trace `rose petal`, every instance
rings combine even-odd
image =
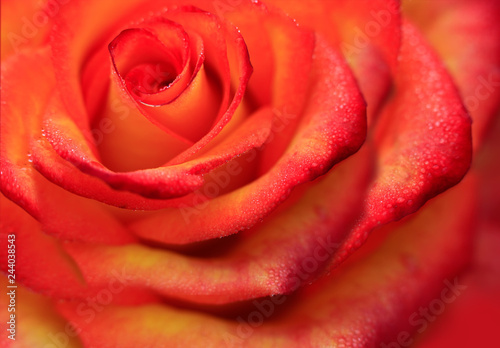
[[[461,282],[468,286],[466,292],[450,305],[446,312],[437,319],[432,329],[422,333],[419,342],[420,346],[426,348],[441,347],[445,344],[471,346],[487,346],[496,340],[496,319],[500,314],[500,261],[498,257],[500,250],[500,217],[497,210],[500,205],[500,185],[498,179],[500,175],[500,163],[498,159],[500,155],[500,117],[496,117],[495,123],[481,147],[476,158],[471,172],[479,177],[479,188],[476,193],[479,199],[478,210],[478,219],[475,230],[475,239],[473,245],[473,258],[470,265],[460,277]]]
[[[298,305],[287,315],[295,319],[283,324],[287,333],[297,332],[297,340],[316,346],[320,346],[332,341],[354,346],[358,344],[373,346],[399,340],[402,332],[412,332],[423,327],[423,316],[417,312],[421,308],[428,308],[434,299],[447,300],[452,296],[456,298],[463,289],[453,278],[467,263],[469,259],[475,213],[474,206],[474,197],[476,186],[474,180],[469,180],[456,188],[445,193],[415,215],[400,223],[387,227],[388,238],[374,248],[374,253],[342,268],[321,283],[298,296],[295,303],[287,303],[288,306]],[[267,334],[272,336],[272,329],[268,329]]]
[[[41,119],[46,103],[52,94],[55,82],[50,70],[44,68],[50,63],[50,53],[47,49],[30,52],[25,52],[13,56],[2,64],[2,86],[1,123],[1,190],[4,195],[18,204],[43,224],[45,232],[65,240],[84,240],[117,244],[127,243],[135,240],[104,208],[101,204],[77,197],[45,180],[32,166],[29,155],[31,143],[42,137],[41,132]],[[30,91],[31,98],[27,100],[25,91]]]
[[[273,141],[269,142],[259,158],[259,173],[265,173],[274,165],[289,144],[300,121],[300,117],[286,117],[290,115],[299,115],[303,112],[308,96],[308,91],[315,37],[313,32],[298,26],[297,23],[277,9],[271,8],[259,2],[241,2],[238,6],[222,14],[226,19],[237,26],[245,40],[254,70],[245,97],[254,108],[260,105],[272,105],[276,111],[285,117],[277,117],[273,125]],[[259,22],[259,26],[254,25]]]
[[[114,190],[104,182],[97,178],[83,173],[68,162],[59,157],[47,142],[36,142],[32,149],[32,157],[38,171],[42,173],[46,178],[58,185],[76,194],[120,207],[131,209],[152,210],[171,206],[175,207],[194,198],[190,195],[184,200],[158,200],[148,199],[130,192]],[[273,114],[269,109],[263,109],[250,118],[236,131],[206,154],[201,154],[199,158],[187,162],[173,167],[183,176],[200,176],[238,156],[261,146],[269,136]],[[154,189],[155,181],[150,182]]]
[[[452,1],[447,0],[428,3],[419,1],[405,2],[403,8],[408,17],[415,21],[438,52],[455,80],[463,98],[464,102],[474,121],[473,128],[473,139],[474,151],[479,148],[493,121],[500,104],[500,49],[498,39],[500,35],[500,2],[493,0],[466,0]]]
[[[369,346],[396,340],[401,330],[410,330],[409,319],[420,306],[428,306],[430,301],[444,292],[449,298],[451,291],[460,291],[460,284],[453,288],[453,276],[467,260],[471,238],[470,227],[473,218],[472,199],[462,199],[474,195],[475,186],[463,183],[459,189],[446,194],[412,219],[397,227],[376,253],[342,270],[329,279],[317,291],[313,288],[297,299],[284,297],[263,299],[254,301],[254,307],[248,316],[241,316],[231,321],[200,313],[177,309],[164,305],[153,305],[138,307],[125,307],[109,306],[97,314],[94,321],[87,323],[75,311],[75,306],[71,304],[60,305],[59,309],[70,322],[82,329],[81,341],[88,344],[99,341],[103,347],[131,347],[149,345],[157,346],[179,344],[193,346],[208,342],[216,346],[295,347],[330,345],[334,343],[354,347],[360,344]],[[280,315],[281,305],[294,308],[284,316]],[[123,335],[124,330],[134,334]],[[273,321],[274,316],[280,316],[279,320]],[[378,273],[372,273],[375,266]]]
[[[156,15],[162,17],[143,23],[144,28],[124,31],[111,42],[110,52],[122,87],[129,90],[129,94],[135,99],[137,108],[152,122],[166,131],[174,133],[195,142],[209,132],[217,118],[226,112],[229,101],[229,66],[227,61],[226,36],[225,31],[217,29],[219,25],[214,17],[202,12],[190,8],[185,10],[169,11]],[[165,28],[166,24],[159,25],[160,18],[169,17],[178,26],[187,31],[186,40],[188,34],[193,37],[192,46],[196,46],[198,37],[203,45],[203,52],[198,52],[201,56],[195,58],[201,60],[190,75],[188,71],[182,75],[180,65],[177,72],[168,67],[166,59],[162,59],[159,53],[163,44],[159,41],[156,49],[152,50],[153,57],[142,56],[142,61],[154,66],[147,69],[143,69],[150,79],[162,80],[166,73],[172,75],[172,86],[162,91],[148,95],[144,93],[130,92],[129,78],[125,75],[130,74],[125,67],[131,64],[133,53],[137,48],[137,42],[143,42],[132,37],[141,33],[147,28],[148,36],[155,35],[160,39],[173,29]],[[178,94],[172,95],[168,89],[178,90]],[[197,122],[197,127],[192,127],[193,122]],[[151,51],[153,45],[147,45]],[[223,83],[220,87],[218,79]],[[169,51],[168,47],[162,49]]]
[[[271,170],[251,183],[227,195],[215,198],[205,207],[183,207],[179,210],[171,210],[161,211],[131,225],[131,229],[142,238],[168,243],[181,244],[229,235],[251,227],[270,213],[287,197],[295,186],[311,180],[324,173],[336,163],[357,151],[364,139],[366,130],[364,104],[349,70],[337,53],[318,37],[315,52],[314,70],[311,79],[311,96],[293,140],[285,153]]]
[[[126,285],[139,287],[144,286],[162,295],[199,303],[225,303],[290,292],[311,281],[321,272],[332,256],[338,244],[349,230],[360,212],[364,191],[370,179],[371,154],[367,151],[362,151],[341,164],[312,185],[301,190],[307,193],[300,195],[290,206],[275,213],[246,233],[228,255],[205,259],[189,257],[172,252],[144,246],[110,247],[76,243],[66,244],[65,249],[75,259],[87,280],[91,280],[98,287],[106,283],[115,268],[124,266],[132,274]],[[314,271],[306,272],[302,270],[306,258],[310,258],[318,254]],[[306,275],[297,279],[297,270]],[[161,271],[169,268],[167,274]],[[108,262],[100,262],[104,257]]]
[[[16,260],[15,267],[15,281],[33,289],[41,290],[46,296],[68,296],[81,291],[86,283],[73,260],[66,254],[57,240],[44,234],[42,226],[19,207],[0,195],[2,221],[1,226],[1,239],[7,241],[7,235],[15,235]],[[6,248],[1,252],[2,260],[7,259]],[[2,270],[7,274],[7,263],[2,261]],[[56,282],[65,286],[54,287],[47,285]]]
[[[102,284],[88,283],[84,278],[79,268],[69,254],[66,253],[60,240],[44,234],[46,227],[1,195],[0,202],[2,220],[0,238],[7,241],[9,235],[14,235],[15,253],[15,267],[14,272],[16,285],[26,287],[38,293],[51,298],[74,300],[79,299],[84,302],[110,288],[114,289],[121,288],[120,293],[114,296],[113,303],[132,304],[155,302],[158,298],[148,290],[135,287],[124,288],[123,284],[128,277],[127,271],[123,265],[112,270],[111,278]],[[1,261],[0,265],[3,272],[7,274],[11,274],[7,261],[7,248],[0,251]]]
[[[379,171],[367,196],[364,215],[345,242],[336,260],[336,264],[344,259],[365,241],[370,231],[377,226],[392,221],[400,219],[406,215],[414,212],[429,199],[442,192],[460,181],[470,166],[471,150],[470,119],[463,107],[459,96],[451,80],[437,58],[413,26],[405,22],[403,29],[403,40],[398,73],[396,81],[397,91],[395,97],[386,108],[377,125],[375,140],[379,153]]]
[[[16,329],[15,340],[9,340],[6,335],[9,334],[7,320],[3,321],[0,325],[0,329],[7,334],[0,340],[2,347],[8,348],[12,347],[21,348],[44,347],[54,346],[54,343],[63,345],[68,348],[83,348],[81,341],[78,337],[78,332],[59,314],[54,306],[54,302],[47,298],[26,289],[19,285],[16,287],[16,309],[15,313],[8,313],[6,305],[2,311],[4,318],[9,318],[9,314],[16,314]],[[0,283],[4,289],[8,284],[6,276],[0,275]]]
[[[72,118],[75,122],[74,124],[66,118],[62,119],[59,105],[55,105],[55,110],[46,120],[45,125],[47,136],[56,150],[60,155],[85,172],[95,175],[108,182],[113,188],[127,190],[149,197],[158,198],[169,198],[181,196],[193,191],[200,186],[202,181],[198,176],[181,174],[177,169],[171,168],[137,171],[130,173],[118,173],[110,171],[103,167],[93,155],[96,151],[93,146],[85,141],[85,137],[81,134],[81,130],[85,131],[86,127],[81,128],[78,124],[82,116],[76,115],[79,111],[75,109],[63,111],[75,114]],[[231,65],[235,68],[234,78],[238,80],[238,86],[228,110],[222,113],[213,129],[197,143],[188,150],[168,163],[172,165],[181,163],[200,150],[219,133],[222,128],[228,123],[242,98],[246,83],[251,71],[245,45],[234,28],[227,28],[228,41],[235,42],[234,47],[228,47],[229,52],[234,49],[233,55],[235,63]],[[206,14],[188,7],[188,16],[202,16]],[[66,103],[71,96],[71,93],[65,93]],[[59,42],[53,49],[58,49]],[[63,82],[62,87],[67,86]]]
[[[328,38],[330,42],[338,46],[352,68],[368,106],[367,108],[368,124],[370,125],[377,115],[380,106],[390,90],[391,84],[391,71],[395,71],[397,57],[399,53],[401,32],[401,21],[399,9],[399,1],[391,0],[372,0],[352,1],[346,0],[322,2],[318,1],[311,2],[283,0],[269,0],[268,2],[284,10],[299,22],[301,26],[306,26],[320,32]]]

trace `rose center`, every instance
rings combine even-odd
[[[176,81],[178,76],[182,73],[186,62],[187,53],[183,38],[173,34],[163,41],[159,35],[148,29],[142,28],[124,30],[110,45],[110,53],[117,73],[121,78],[129,92],[140,100],[147,95],[156,94],[161,91],[168,88]]]
[[[174,67],[163,62],[159,62],[157,63],[146,63],[138,65],[131,69],[126,76],[125,79],[127,86],[130,92],[137,96],[144,94],[154,94],[170,87],[171,84],[176,80],[177,74]]]

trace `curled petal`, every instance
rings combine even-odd
[[[315,53],[314,73],[311,77],[311,97],[301,118],[301,122],[289,147],[272,169],[251,183],[227,195],[214,198],[204,208],[184,206],[179,210],[167,210],[158,212],[131,225],[131,229],[140,237],[165,243],[182,244],[229,235],[251,227],[273,211],[279,203],[285,200],[295,186],[313,179],[329,170],[333,165],[358,150],[364,140],[366,129],[364,103],[359,93],[355,82],[346,65],[335,50],[318,37]]]
[[[33,144],[32,153],[33,162],[39,172],[51,181],[76,194],[119,207],[131,209],[154,210],[171,206],[176,207],[186,200],[192,199],[192,195],[182,201],[176,200],[163,200],[151,199],[126,191],[113,189],[105,182],[96,177],[84,173],[60,157],[48,142],[37,142]],[[242,126],[207,153],[185,163],[170,167],[170,171],[177,170],[180,176],[186,177],[190,176],[199,177],[241,155],[253,151],[263,145],[269,137],[272,120],[275,116],[270,109],[261,109],[246,121]],[[152,176],[153,170],[145,172],[150,176],[154,190],[156,177]],[[144,187],[139,187],[140,192],[144,192]],[[161,173],[163,169],[155,170]],[[129,174],[128,179],[134,174]]]
[[[165,167],[122,173],[109,170],[99,162],[95,145],[87,139],[85,130],[89,127],[82,125],[82,114],[72,105],[68,110],[67,103],[72,93],[63,94],[63,103],[53,103],[52,108],[46,116],[44,124],[47,137],[58,154],[84,172],[98,177],[108,183],[112,188],[140,194],[148,198],[171,198],[185,195],[200,187],[203,181],[200,175],[205,173],[187,173],[178,165],[191,158],[211,141],[217,143],[224,139],[216,137],[232,117],[242,99],[251,70],[245,45],[235,28],[225,26],[223,32],[227,34],[228,45],[227,52],[219,52],[226,46],[221,44],[219,34],[213,34],[216,38],[205,38],[205,53],[208,61],[227,54],[229,58],[224,59],[230,62],[226,64],[220,63],[221,68],[216,68],[224,83],[224,100],[216,120],[210,131],[195,144],[190,144],[188,149],[165,164]],[[165,15],[170,16],[179,21],[187,27],[192,26],[195,19],[205,21],[213,26],[218,24],[217,20],[209,14],[192,8],[186,8],[170,12],[166,10]],[[232,78],[237,80],[237,86],[230,96],[229,89],[229,64],[234,72]],[[61,40],[69,40],[64,37],[60,39],[55,39],[53,49],[57,50]],[[122,68],[127,71],[125,63],[114,62]],[[168,138],[175,142],[183,142],[183,139]],[[211,165],[207,163],[204,170],[209,171]],[[114,51],[118,48],[117,43],[112,45]],[[73,115],[71,119],[66,118],[67,113]],[[56,67],[57,71],[61,72],[62,67]],[[178,97],[173,103],[181,102]],[[216,43],[207,44],[210,39]],[[110,135],[116,136],[119,132],[114,132]],[[181,144],[172,144],[176,148]],[[72,78],[65,75],[65,80]],[[126,120],[121,123],[130,122],[132,120]],[[65,88],[65,83],[59,85]],[[151,56],[155,54],[153,49]],[[126,47],[119,50],[126,50]]]
[[[375,132],[375,145],[380,153],[379,158],[379,169],[367,196],[364,214],[345,242],[335,262],[340,262],[365,241],[370,231],[377,226],[396,220],[416,211],[429,199],[458,183],[465,174],[470,165],[472,151],[470,119],[463,106],[452,81],[435,55],[412,25],[405,23],[403,29],[403,41],[400,64],[396,81],[398,91],[394,98],[386,107]]]

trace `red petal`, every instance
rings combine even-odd
[[[476,193],[479,197],[478,212],[478,220],[473,248],[473,260],[465,272],[460,277],[462,283],[468,286],[467,291],[457,299],[428,332],[423,332],[419,346],[427,348],[440,347],[444,345],[457,346],[489,346],[496,341],[496,325],[497,319],[500,315],[500,260],[498,256],[500,252],[500,217],[499,213],[500,201],[500,163],[498,159],[500,155],[500,116],[495,119],[496,124],[491,130],[475,160],[472,173],[478,175],[480,186]]]
[[[85,283],[78,268],[74,262],[64,251],[58,241],[42,232],[42,225],[35,220],[19,207],[0,195],[2,221],[0,237],[7,242],[7,235],[14,235],[16,252],[15,257],[15,281],[49,296],[72,297],[83,290]],[[8,274],[6,248],[0,252],[2,271]]]
[[[473,120],[473,135],[474,149],[479,148],[495,117],[500,104],[500,46],[498,42],[500,37],[500,2],[496,0],[445,0],[441,1],[426,2],[418,1],[406,2],[404,8],[406,14],[417,23],[445,63],[455,80],[463,98],[465,105],[470,113]]]
[[[0,236],[3,240],[14,239],[15,251],[15,263],[13,271],[7,262],[7,247],[0,251],[0,268],[6,274],[14,274],[16,278],[12,278],[18,287],[24,286],[36,292],[52,298],[73,300],[78,299],[84,302],[110,288],[121,288],[120,293],[114,293],[113,303],[130,304],[144,303],[158,300],[150,291],[131,287],[125,288],[123,284],[128,278],[128,271],[123,265],[112,270],[110,277],[106,282],[97,285],[93,282],[86,282],[78,266],[71,257],[64,249],[63,242],[44,233],[47,229],[47,224],[44,225],[38,222],[19,207],[2,196],[0,198],[1,231]],[[19,307],[24,307],[25,303],[18,300]]]
[[[435,55],[415,29],[409,24],[405,23],[403,27],[403,42],[396,84],[397,91],[395,97],[386,108],[377,126],[375,142],[379,152],[379,170],[366,199],[364,216],[353,230],[335,261],[340,262],[365,241],[370,231],[377,226],[392,221],[400,219],[406,215],[414,212],[429,199],[459,182],[469,167],[471,159],[470,119],[462,106],[460,98],[451,80]]]
[[[209,132],[217,118],[218,114],[222,115],[227,109],[229,98],[229,70],[226,51],[225,32],[217,29],[218,23],[210,15],[190,9],[176,11],[168,11],[152,22],[148,21],[140,25],[141,29],[129,29],[122,32],[110,45],[110,53],[121,84],[137,102],[137,106],[149,120],[168,132],[173,132],[194,142]],[[186,57],[182,62],[180,57],[169,59],[166,53],[172,51],[173,40],[167,37],[172,35],[179,41],[175,50],[189,50],[182,44],[189,43],[193,48],[203,45],[203,51],[199,51],[193,60],[201,60],[192,69]],[[132,86],[131,74],[136,74],[143,70],[146,75],[142,82],[157,84],[169,74],[172,81],[171,86],[162,90],[157,87],[155,93],[145,93],[138,91],[145,86]],[[148,48],[145,54],[141,54],[141,59],[133,59],[137,46],[145,44]],[[160,19],[166,16],[176,23]],[[217,79],[221,78],[223,86],[219,86]],[[188,56],[188,51],[177,54]],[[197,22],[193,30],[193,21]],[[139,89],[135,93],[131,88]],[[191,126],[196,121],[197,127]],[[173,35],[172,31],[181,33]],[[136,36],[144,36],[144,40]],[[160,40],[168,40],[165,44]],[[188,37],[193,37],[192,43]],[[182,41],[182,33],[185,37]],[[205,54],[207,58],[204,64]]]

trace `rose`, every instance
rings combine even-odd
[[[79,307],[80,309],[81,314],[85,314],[83,318],[79,318],[85,322],[88,319],[92,318],[90,321],[94,321],[93,320],[92,316],[94,315],[96,316],[101,313],[102,309],[102,304],[107,304],[108,300],[112,301],[112,300],[119,303],[118,299],[116,298],[120,293],[120,289],[124,288],[124,284],[120,284],[128,280],[126,274],[116,274],[116,279],[115,277],[109,277],[111,276],[105,274],[102,278],[106,278],[106,280],[110,282],[106,285],[109,287],[102,286],[102,285],[101,283],[100,285],[98,280],[93,279],[93,283],[92,285],[92,280],[89,279],[91,275],[95,276],[96,275],[91,273],[93,272],[89,270],[87,272],[87,277],[86,275],[87,280],[91,285],[88,287],[95,287],[94,291],[95,297],[90,297],[90,299],[96,298],[95,299],[99,302],[97,303],[91,301],[89,302],[85,302],[85,300],[89,301],[88,298],[84,300],[80,299],[76,299],[76,303],[75,305],[76,309],[76,313],[79,314],[78,311]],[[82,245],[77,243],[70,246],[68,247],[69,249],[70,250],[65,252],[72,253],[70,252],[77,253],[72,255],[77,259],[79,258],[75,255],[78,255],[77,251],[80,249],[81,253],[79,254],[81,258],[87,254],[87,258],[88,257],[96,254],[95,253],[95,251],[87,244]],[[312,259],[307,259],[307,256],[305,258],[301,258],[297,257],[296,260],[306,261],[309,260],[313,260],[308,263],[300,263],[299,261],[299,266],[302,266],[302,268],[306,268],[306,266],[310,268],[307,269],[313,269],[317,266],[314,266],[314,261],[318,262],[319,261],[326,261],[324,260],[319,260],[319,258],[323,258],[323,254],[319,255],[319,249],[314,248],[314,249],[311,248],[312,252],[317,251],[317,253],[316,254],[312,253],[313,257]],[[88,328],[84,328],[84,332],[81,333],[83,338],[85,339],[87,343],[91,341],[95,336],[99,334],[99,332],[95,330],[99,325],[98,325],[94,322],[94,324],[90,323],[92,326],[90,329]],[[361,35],[359,31],[358,29],[358,31],[354,31],[353,41],[355,44],[359,44],[360,47],[353,46],[359,51],[363,51],[363,49],[367,50],[368,48],[364,45],[359,43],[363,42],[358,40],[363,37],[361,31]],[[60,343],[64,342],[64,338],[65,336],[67,340],[68,339],[68,335],[70,335],[66,329],[65,330],[67,331],[63,331],[63,335],[61,336],[61,332],[57,332],[57,334],[50,335],[49,338],[52,340],[56,339],[55,340]],[[57,226],[51,225],[50,220],[45,217],[46,221],[42,222],[42,226],[44,226],[47,230],[52,232],[57,231],[61,234],[60,226]],[[304,270],[299,267],[297,267],[297,274],[293,273],[292,272],[292,277],[289,277],[290,280],[295,280],[295,283],[301,283],[301,279],[304,280],[306,279],[302,279],[302,275],[304,274]],[[43,278],[42,280],[38,279],[33,280],[32,277],[25,276],[25,279],[22,280],[32,287],[36,288],[37,287],[34,282],[38,281],[39,282],[38,286],[40,289],[40,283],[43,283]],[[353,58],[354,62],[350,62],[355,66],[353,67],[359,69],[358,72],[359,75],[359,71],[363,71],[362,69],[364,64],[356,65],[356,60],[354,59],[358,58],[357,59],[362,61],[360,57],[356,57],[356,58]],[[267,307],[261,304],[265,302],[258,302],[254,305],[260,309],[264,308],[265,309],[269,309],[270,308],[269,301],[264,303],[268,306]],[[132,293],[133,294],[128,296],[124,296],[123,295],[124,299],[120,299],[126,303],[130,303],[131,299],[133,296],[132,295],[136,295],[137,297],[137,293],[132,292]],[[374,302],[374,306],[378,305],[376,303],[380,304],[380,300],[381,299],[376,296],[373,297],[367,297],[367,301],[368,299],[372,298]],[[66,308],[66,310],[63,305],[63,308],[58,309],[69,317],[72,318],[71,311],[70,313],[66,312],[70,309]],[[74,300],[75,291],[77,291],[80,289],[72,289],[67,291],[67,293],[72,295],[70,297]],[[66,294],[66,296],[59,294],[53,294],[58,290],[54,291],[54,289],[50,289],[49,288],[49,292],[52,290],[52,294],[51,295],[55,297],[68,297]],[[106,319],[108,320],[114,316],[111,315],[107,317],[107,319],[103,312],[103,314],[99,317],[101,321],[103,317],[104,319],[105,317],[104,322],[106,322]],[[248,316],[249,323],[256,323],[254,322],[250,322],[250,319],[252,318],[259,317],[256,315],[251,316],[254,312],[253,310]],[[427,281],[422,281],[422,279],[418,279],[422,282],[418,285],[422,286],[422,284],[427,284],[431,283],[431,280],[427,279],[425,280]],[[454,271],[447,270],[449,269],[444,270],[440,268],[438,273],[441,274],[447,272],[451,273]],[[405,298],[410,300],[407,300],[409,303],[411,299],[415,300],[416,296],[415,294],[414,294],[406,297]],[[108,129],[110,127],[108,123],[110,122],[99,123],[104,128]],[[276,305],[281,304],[283,303],[282,299],[277,301],[271,302],[274,306],[278,306]],[[255,333],[254,339],[262,339],[261,333],[259,332],[260,333]],[[383,78],[379,76],[374,76],[379,78],[377,79],[373,78],[372,82],[375,81],[382,81],[383,83],[384,79]],[[213,323],[216,332],[217,332],[217,328],[220,328],[220,322],[215,322],[217,323]],[[79,266],[82,267],[87,264],[83,258],[83,262],[80,258]],[[333,247],[330,245],[326,244],[326,247],[324,243],[323,242],[323,246],[327,252],[329,250],[328,247]],[[413,260],[410,256],[408,259],[408,266],[412,266],[412,260]],[[38,199],[41,200],[43,199],[43,195],[40,194],[40,191],[38,191]],[[16,201],[17,201],[22,204],[27,202],[23,202],[20,198],[22,197],[17,197]],[[302,213],[300,214],[308,215],[304,212],[308,211],[306,209],[305,209],[298,210]],[[9,226],[18,226],[18,223],[10,222],[11,223],[7,225]],[[405,309],[404,305],[400,307],[402,308],[397,308],[398,311],[403,311],[403,313]],[[382,326],[377,326],[377,332],[383,331]],[[170,255],[173,260],[171,262],[175,264],[176,260],[174,255]],[[64,270],[61,271],[61,270],[53,265],[52,264],[53,269],[59,269],[59,273],[60,271],[64,275]],[[379,14],[381,14],[380,10],[379,12],[374,12],[379,15],[378,16],[377,18],[385,18]],[[19,193],[17,192],[25,193],[18,188],[13,192]],[[356,182],[355,186],[353,183],[353,187],[358,187],[360,182]],[[369,98],[369,93],[365,91],[366,97],[368,100]],[[44,185],[42,180],[41,189],[43,193],[44,188],[43,185]],[[288,217],[284,221],[291,221],[290,216],[286,216]],[[265,313],[269,313],[267,311],[263,310],[259,313],[262,315],[265,311]],[[33,266],[29,267],[25,267],[25,269],[29,269],[27,270],[33,269]],[[49,209],[44,213],[47,214],[51,212],[51,210]],[[381,21],[379,24],[381,27],[385,22]],[[369,29],[368,24],[372,22],[367,22],[366,27],[364,27]],[[338,284],[342,284],[342,282],[336,280],[337,285]],[[356,313],[356,310],[352,310],[352,307],[351,309],[351,313]],[[72,202],[68,199],[64,201],[69,203]],[[348,275],[346,276],[344,272],[343,274],[343,278],[348,277]],[[378,287],[374,286],[370,288],[372,289],[372,290],[377,288]],[[154,82],[158,82],[154,77],[152,80]],[[362,334],[358,334],[359,338],[364,336]],[[378,336],[375,339],[379,340],[382,337]],[[363,82],[364,81],[360,80],[360,83],[363,87]],[[253,243],[258,245],[257,243],[259,240],[258,238],[256,243],[255,240]],[[278,224],[279,222],[283,223],[283,219],[280,221],[278,218]],[[127,249],[120,249],[120,251],[127,251]],[[238,326],[238,328],[245,328],[245,326]],[[104,251],[109,251],[109,249],[105,248],[104,247]],[[7,182],[9,181],[5,180],[6,183],[8,183],[12,184],[12,182]],[[328,221],[329,225],[333,223],[334,222]],[[31,224],[32,228],[35,227],[32,222]],[[299,275],[301,278],[298,278],[294,275]],[[127,289],[133,288],[132,287],[132,286],[128,286]],[[373,99],[375,99],[375,105],[377,100],[374,96]],[[285,249],[288,250],[294,250],[293,248]],[[302,255],[307,255],[307,254],[303,252],[302,251]],[[210,323],[210,321],[212,321],[207,319],[206,322]],[[406,212],[399,212],[397,213],[403,214]],[[436,243],[430,243],[428,244],[436,245]],[[38,167],[39,170],[44,170],[40,167]],[[58,215],[59,214],[63,213],[60,211],[58,211]],[[51,261],[59,261],[57,258],[56,259]],[[263,330],[262,331],[264,334],[264,338],[265,336],[265,331]],[[362,57],[362,52],[359,52],[361,57]],[[387,294],[391,294],[391,292],[387,291]],[[372,71],[371,69],[369,70],[365,70],[365,72],[368,71]],[[217,178],[221,178],[221,176],[216,176]],[[91,265],[90,260],[89,261],[88,265]],[[111,314],[116,314],[115,312],[111,312]],[[241,339],[243,338],[238,336],[237,338]],[[17,106],[20,108],[21,103]],[[48,247],[50,244],[45,243]],[[57,243],[53,243],[56,244],[52,246],[57,246]],[[97,136],[96,143],[99,138]],[[50,175],[51,173],[47,174],[47,173],[44,175]],[[58,174],[56,173],[52,173],[52,175]],[[73,190],[77,190],[77,188],[73,188]],[[310,191],[314,192],[314,188]],[[456,250],[452,248],[458,254],[459,254]],[[341,253],[339,257],[343,257]],[[381,276],[385,273],[381,272]],[[338,278],[342,279],[342,275]],[[422,301],[421,297],[418,301]],[[181,314],[178,318],[182,318]],[[94,329],[92,332],[91,328],[93,327]],[[345,183],[349,182],[346,179]],[[343,201],[348,203],[348,200]],[[374,103],[370,103],[370,105],[373,105]],[[316,259],[315,260],[314,255],[316,255]],[[113,276],[113,272],[111,272],[111,275]],[[297,284],[299,286],[304,284]],[[192,299],[190,300],[194,301],[196,299]],[[146,313],[146,315],[150,314],[152,313]],[[77,322],[79,320],[73,319]],[[162,341],[161,337],[160,339],[160,343]],[[302,19],[305,21],[308,19]],[[359,28],[356,25],[355,28]],[[161,76],[161,70],[159,75]],[[151,79],[146,79],[150,81],[151,81]],[[359,163],[362,160],[358,160]],[[36,187],[40,189],[40,186]],[[84,194],[81,191],[80,194]],[[41,206],[44,203],[40,203]],[[69,219],[70,222],[73,219]],[[93,251],[94,253],[93,255],[91,252]],[[113,258],[109,258],[110,261]],[[359,268],[357,272],[360,272]],[[46,292],[47,290],[47,286],[45,290]],[[429,291],[430,294],[433,291]],[[107,316],[110,313],[106,313]],[[317,327],[321,327],[319,324]],[[329,38],[333,41],[334,39]],[[353,57],[346,57],[348,58],[352,58]],[[382,120],[380,123],[383,124]],[[361,157],[362,156],[358,156],[357,158]],[[208,301],[213,300],[212,298]],[[67,333],[66,337],[64,334]],[[388,336],[386,337],[390,337],[389,333]],[[359,34],[360,36],[355,36]],[[396,215],[395,217],[400,217]],[[292,290],[293,288],[295,286],[292,286]],[[148,299],[148,301],[151,300],[152,299]],[[159,81],[159,82],[163,82],[164,81]],[[30,192],[27,189],[28,193]],[[115,298],[110,298],[110,297],[114,297]],[[46,154],[44,155],[48,155],[50,154]],[[372,192],[374,191],[370,191],[368,192]],[[95,192],[91,193],[95,194]],[[95,213],[93,214],[97,214],[99,213]],[[328,238],[326,241],[328,242]],[[96,250],[100,250],[102,249],[98,249]],[[307,273],[305,276],[307,277]],[[80,305],[84,305],[83,307]],[[155,344],[156,346],[159,344]],[[384,127],[379,126],[382,128]],[[339,170],[340,168],[336,169]],[[422,192],[419,193],[423,194]],[[86,251],[90,251],[90,254],[89,252]],[[71,282],[67,282],[70,283],[71,285]],[[5,80],[8,81],[8,79]],[[352,163],[351,166],[353,166]],[[55,180],[54,177],[53,180]],[[104,222],[106,222],[105,219]],[[391,260],[390,257],[389,260]],[[302,271],[302,273],[299,272]],[[430,275],[429,278],[431,278]],[[85,313],[82,312],[85,311]],[[12,123],[12,118],[11,121]],[[100,130],[102,129],[97,129]],[[354,156],[353,159],[355,158]],[[39,162],[38,163],[40,166]],[[115,185],[116,187],[116,182]],[[324,218],[324,213],[323,216]],[[272,220],[275,221],[277,220]],[[65,224],[60,224],[63,225]],[[67,225],[70,226],[72,225]],[[29,243],[32,244],[34,243]],[[258,255],[261,256],[263,255]],[[27,279],[30,278],[32,279]],[[30,283],[31,280],[31,285]],[[126,284],[129,285],[131,284]],[[117,292],[116,294],[114,293]],[[83,295],[82,298],[84,297]],[[91,310],[93,309],[94,311]],[[350,311],[345,311],[348,312]],[[248,329],[247,332],[248,334]],[[398,338],[399,340],[399,335]]]
[[[403,217],[460,180],[470,164],[469,120],[451,79],[417,29],[404,20],[401,26],[397,5],[391,2],[308,4],[307,9],[294,2],[262,4],[188,2],[213,14],[167,2],[109,5],[96,2],[61,4],[49,37],[52,45],[29,43],[3,62],[2,127],[2,192],[37,219],[37,223],[5,200],[6,226],[16,237],[17,281],[49,298],[68,301],[55,307],[54,317],[61,315],[76,326],[78,333],[56,321],[40,338],[21,336],[21,340],[38,339],[39,344],[66,345],[77,335],[86,346],[168,346],[178,342],[255,345],[274,339],[287,346],[298,337],[311,345],[344,340],[385,343],[395,339],[407,342],[406,331],[419,331],[407,322],[397,323],[441,291],[444,278],[452,277],[468,259],[465,251],[470,233],[470,200],[456,200],[473,194],[467,181],[407,222],[380,247],[374,237],[357,255],[376,249],[367,261],[351,258],[332,274],[299,291],[300,305],[290,297],[257,298],[296,291],[348,257],[374,227]],[[353,76],[338,52],[346,57],[368,105],[369,139],[360,151],[330,171],[331,166],[355,152],[365,138],[364,106]],[[220,305],[248,299],[250,309],[239,311],[230,324],[218,317],[232,309]],[[477,76],[477,69],[463,69],[471,60],[450,64],[462,82]],[[478,108],[468,105],[474,119],[486,120],[494,114],[495,106]],[[167,297],[189,305],[191,310],[178,312],[163,302]],[[122,336],[111,326],[116,324],[139,329],[139,334]],[[490,55],[485,54],[473,63],[491,73]],[[289,318],[269,323],[284,306],[292,311]],[[192,243],[228,235],[249,227],[235,237],[203,244]],[[149,106],[171,101],[168,114]],[[144,212],[118,210],[96,201],[123,208],[158,211]],[[199,326],[198,342],[185,332]],[[33,91],[34,103],[25,103],[25,90]],[[200,303],[215,304],[215,317]],[[302,25],[297,26],[277,8],[283,9]],[[9,276],[8,258],[2,256],[2,267]],[[498,49],[486,39],[478,47]],[[250,69],[246,48],[255,71],[247,83]],[[167,151],[150,151],[159,142]],[[96,28],[83,21],[95,16]],[[483,2],[477,10],[488,11],[489,2]],[[173,166],[151,169],[169,160]],[[43,299],[29,298],[40,309]],[[216,251],[199,259],[209,247]],[[107,167],[97,164],[97,152]],[[175,318],[180,324],[165,328]],[[394,97],[387,93],[394,82]],[[307,323],[297,321],[305,315]]]

